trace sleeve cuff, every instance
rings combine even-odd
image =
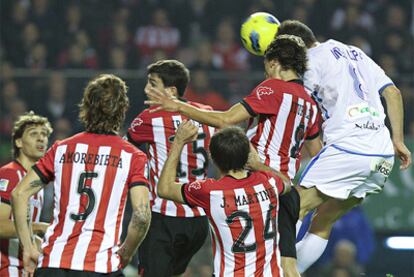
[[[320,132],[319,131],[314,134],[306,137],[306,140],[312,140],[318,137]]]
[[[240,104],[244,106],[244,107],[252,117],[256,117],[257,115],[251,107],[245,100],[241,100],[240,103]]]
[[[187,199],[184,191],[185,187],[185,184],[181,186],[181,191],[183,200],[185,204],[192,208],[194,208],[194,206],[190,204],[189,203]]]
[[[388,86],[390,86],[395,85],[393,84],[395,83],[388,83],[384,85],[378,90],[378,91],[381,96],[383,92]]]
[[[0,197],[0,203],[2,203],[6,204],[11,205],[11,201],[9,199],[5,199]]]
[[[48,184],[50,180],[46,177],[36,165],[33,165],[32,168],[34,171],[39,177],[44,184]]]
[[[144,186],[148,188],[149,188],[149,184],[144,182],[134,182],[129,184],[129,188],[131,188],[137,186]]]
[[[131,136],[129,132],[125,135],[127,136],[127,141],[134,145],[135,147],[139,148],[140,146],[140,144],[134,141]]]

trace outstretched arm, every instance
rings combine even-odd
[[[247,110],[240,103],[236,104],[226,111],[211,111],[200,109],[182,101],[171,95],[165,92],[152,89],[147,91],[147,95],[150,100],[145,101],[145,104],[152,105],[158,105],[159,107],[151,111],[153,112],[163,110],[171,112],[178,112],[198,122],[218,128],[222,128],[228,126],[237,124],[251,117]]]
[[[198,132],[198,128],[189,121],[183,121],[178,128],[167,159],[162,170],[161,175],[159,181],[157,185],[157,192],[160,197],[167,199],[172,200],[179,203],[185,203],[182,195],[181,188],[182,184],[177,183],[175,182],[176,176],[176,170],[180,157],[183,148],[186,143],[193,141],[196,137]]]
[[[247,164],[247,168],[254,171],[268,171],[272,172],[277,176],[283,181],[284,187],[282,194],[284,194],[290,191],[292,185],[291,180],[280,172],[268,166],[261,162],[260,158],[256,150],[253,146],[254,145],[250,144],[250,151]]]
[[[400,169],[407,169],[412,162],[411,158],[411,154],[404,142],[403,121],[404,113],[403,106],[403,102],[401,94],[398,88],[394,85],[390,85],[384,89],[382,94],[385,99],[387,107],[387,114],[389,118],[392,130],[392,138],[396,155],[398,156],[401,162]]]

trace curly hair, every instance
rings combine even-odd
[[[80,104],[79,105],[80,110],[79,115],[79,119],[84,125],[87,132],[102,134],[105,134],[119,131],[125,118],[125,114],[129,106],[129,100],[127,96],[127,92],[128,88],[123,80],[116,76],[111,74],[102,74],[89,82],[84,90],[84,94]]]
[[[18,157],[20,153],[20,149],[16,146],[16,140],[22,138],[25,130],[29,127],[34,125],[35,126],[41,125],[46,127],[48,137],[53,131],[51,124],[47,118],[36,114],[32,111],[29,112],[22,115],[14,122],[12,130],[12,147],[13,145],[12,152],[12,156],[14,159]]]
[[[272,60],[277,60],[280,64],[284,70],[290,69],[295,71],[298,75],[303,75],[307,68],[307,60],[306,46],[301,38],[293,35],[278,35],[272,42],[267,49],[265,53],[265,59],[269,61]]]

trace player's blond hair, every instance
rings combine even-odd
[[[16,140],[22,138],[25,130],[29,127],[34,125],[36,126],[40,125],[46,127],[48,137],[53,131],[51,124],[47,118],[36,114],[32,111],[24,114],[18,117],[18,119],[14,122],[12,130],[12,156],[14,159],[18,157],[20,153],[20,149],[16,146]]]
[[[125,114],[129,106],[129,100],[127,96],[127,92],[128,88],[123,80],[116,76],[111,74],[102,74],[90,81],[85,88],[83,97],[79,105],[80,109],[79,116],[80,121],[84,124],[87,132],[102,134],[105,134],[119,131],[125,118]]]

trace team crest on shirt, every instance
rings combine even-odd
[[[9,180],[5,179],[0,179],[0,191],[7,191],[7,187],[8,187]]]
[[[257,97],[260,101],[262,96],[270,95],[274,93],[274,90],[269,87],[265,86],[261,86],[256,89],[256,91]]]
[[[144,121],[140,118],[139,117],[135,118],[131,124],[131,129],[133,129],[138,126],[140,126],[143,122]]]
[[[191,191],[191,189],[197,190],[201,189],[201,183],[197,181],[196,181],[192,183],[191,183],[188,188],[188,191]]]

